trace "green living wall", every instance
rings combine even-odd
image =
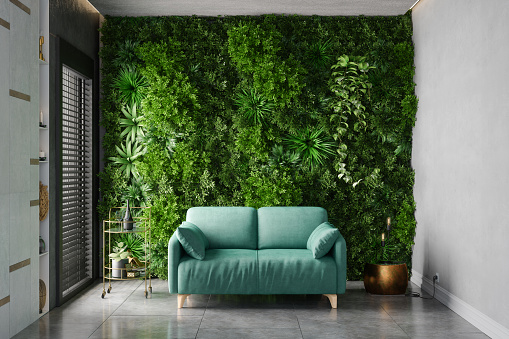
[[[377,247],[387,216],[392,218],[391,246],[390,257],[410,263],[415,226],[413,192],[414,174],[410,164],[412,131],[417,106],[413,80],[414,71],[411,15],[393,17],[322,17],[287,16],[231,17],[107,17],[102,29],[102,124],[106,132],[103,139],[105,169],[100,175],[102,199],[99,212],[104,219],[110,206],[119,206],[128,198],[137,205],[152,205],[153,262],[157,276],[166,277],[167,243],[173,232],[185,218],[185,211],[192,206],[322,206],[328,211],[330,221],[339,228],[346,240],[348,251],[348,279],[361,279],[365,261],[373,261],[379,251]]]

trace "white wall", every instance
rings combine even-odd
[[[38,282],[39,278],[38,251],[39,220],[37,206],[31,207],[30,201],[39,199],[38,188],[39,170],[37,165],[30,165],[30,159],[38,159],[38,147],[39,141],[38,120],[39,92],[38,40],[39,10],[38,0],[21,0],[22,4],[29,8],[24,10],[8,0],[0,0],[0,16],[3,24],[0,24],[0,305],[0,338],[10,338],[38,318]],[[12,90],[22,93],[21,98],[13,94]],[[26,263],[25,267],[18,263]]]
[[[509,281],[509,0],[421,0],[413,9],[416,76],[416,94],[420,100],[413,140],[412,164],[416,172],[415,189],[417,233],[413,259],[414,280],[419,282],[421,275],[427,283],[437,271],[440,275],[439,294],[443,301],[483,330],[494,337],[501,334],[509,336],[509,294],[507,288]],[[498,327],[496,331],[489,333],[483,327]],[[476,323],[475,317],[486,325]]]

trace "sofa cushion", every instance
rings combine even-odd
[[[320,258],[327,254],[331,249],[339,235],[338,229],[334,227],[328,222],[325,222],[316,227],[308,239],[307,245],[307,249],[311,250],[313,254],[314,258]]]
[[[186,252],[188,254],[194,258],[199,260],[203,260],[205,256],[205,250],[209,248],[209,243],[206,237],[203,233],[197,226],[189,222],[185,221],[176,229],[177,237],[182,246]]]
[[[317,259],[314,258],[311,251],[307,249],[267,249],[258,251],[259,290],[259,294],[336,294],[336,281],[337,271],[335,261],[331,256],[327,256]]]
[[[257,279],[257,251],[244,249],[211,249],[206,251],[205,259],[200,261],[186,255],[183,256],[178,267],[178,293],[183,294],[258,294]]]
[[[256,249],[257,243],[257,213],[255,209],[250,207],[192,207],[187,212],[186,220],[196,225],[202,230],[209,242],[211,249]]]
[[[320,207],[263,207],[258,210],[258,249],[274,249],[283,248],[306,249],[307,242],[310,235],[319,224],[328,221],[326,210]]]

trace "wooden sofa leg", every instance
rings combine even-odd
[[[336,309],[337,307],[337,294],[324,294],[329,300],[333,309]]]
[[[186,299],[190,294],[178,294],[178,307],[179,309],[182,308]]]

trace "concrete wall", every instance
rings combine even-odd
[[[0,1],[0,179],[0,338],[9,338],[37,319],[39,302],[39,262],[38,247],[39,223],[37,202],[39,198],[39,169],[37,164],[31,165],[31,159],[38,160],[39,144],[38,114],[39,110],[39,74],[38,51],[39,15],[39,0],[24,0],[20,2]]]
[[[416,175],[414,194],[416,202],[417,233],[413,259],[414,281],[422,281],[429,290],[432,276],[438,271],[440,278],[437,294],[444,303],[471,320],[477,327],[498,327],[497,331],[491,333],[495,338],[500,334],[509,336],[509,296],[506,292],[509,277],[509,151],[509,2],[505,0],[421,0],[413,10],[416,76],[416,93],[419,99],[419,106],[414,134],[412,162]]]

